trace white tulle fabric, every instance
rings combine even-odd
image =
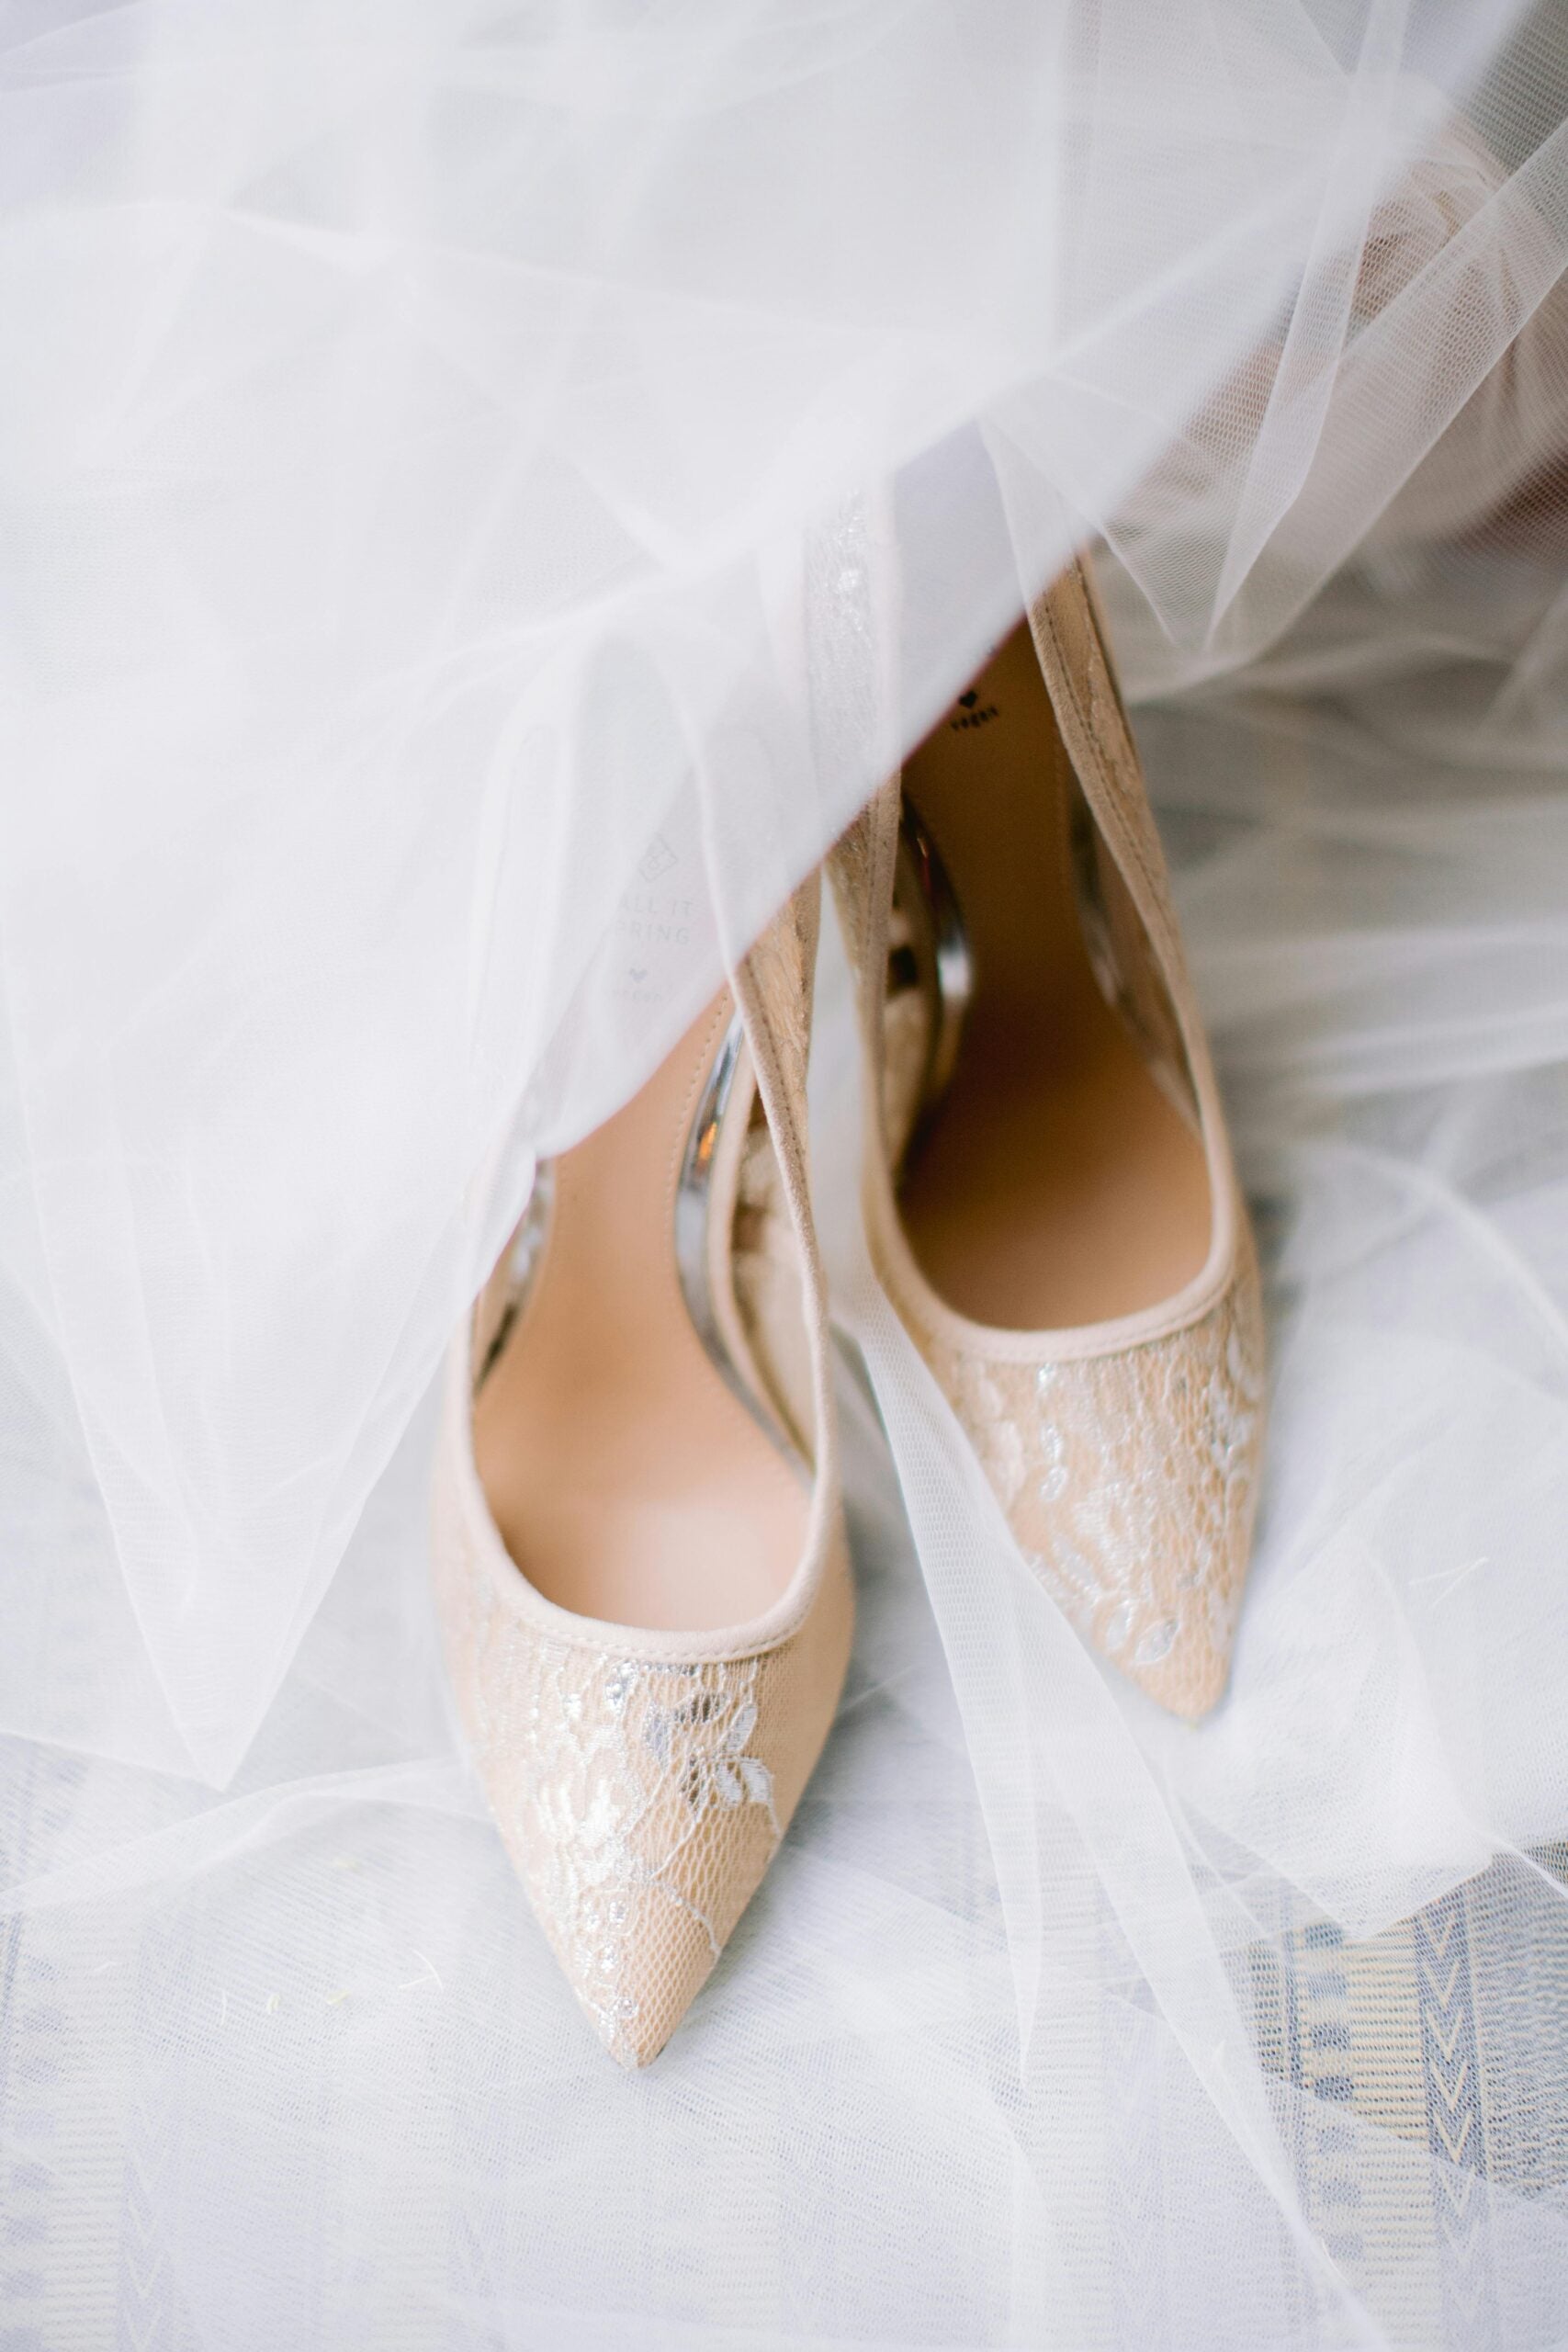
[[[1568,2314],[1568,32],[1560,10],[1417,0],[899,0],[479,6],[477,0],[22,0],[0,8],[0,577],[6,593],[0,731],[0,2343],[12,2346],[1551,2346]],[[1275,1379],[1266,1511],[1230,1701],[1194,1734],[1108,1678],[1025,1571],[937,1393],[869,1281],[854,1214],[854,1071],[842,971],[828,955],[818,1054],[819,1192],[845,1353],[862,1630],[840,1727],[768,1882],[676,2043],[629,2085],[585,2035],[481,1809],[442,1693],[423,1564],[430,1377],[523,1195],[534,1155],[586,1130],[649,1069],[741,945],[1073,542],[1091,531],[1269,1263]]]

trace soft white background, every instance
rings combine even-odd
[[[1568,40],[1557,14],[1343,3],[481,7],[469,0],[72,6],[0,6],[2,688],[0,695],[0,2346],[1531,2346],[1568,2338],[1568,1918],[1540,1848],[1567,1827],[1568,1511]],[[1111,543],[1104,581],[1269,1262],[1275,1417],[1265,1516],[1232,1699],[1195,1735],[1111,1685],[1018,1565],[929,1385],[867,1283],[852,1220],[841,989],[829,956],[818,1043],[825,1239],[904,1482],[845,1356],[862,1629],[841,1721],[780,1860],[681,2036],[646,2078],[609,2068],[561,1987],[454,1745],[424,1588],[425,1392],[449,1327],[522,1196],[531,1153],[578,1134],[630,1088],[741,939],[973,665],[1020,592],[1089,527]],[[884,729],[812,675],[802,614],[813,548],[847,494],[886,505],[895,474],[906,560],[846,664],[897,693]],[[615,994],[615,909],[652,834],[698,828],[711,873],[687,971],[653,1007]],[[1472,2139],[1434,2137],[1419,1955],[1463,1948]],[[1343,2015],[1280,2040],[1337,1973]]]

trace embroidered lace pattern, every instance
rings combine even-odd
[[[1087,1359],[1025,1363],[984,1357],[933,1338],[907,1317],[978,1455],[1030,1566],[1096,1646],[1179,1712],[1196,1711],[1222,1688],[1235,1633],[1254,1518],[1264,1406],[1264,1338],[1258,1290],[1248,1260],[1216,1306],[1190,1327],[1139,1346]]]
[[[676,1980],[705,1975],[781,1836],[772,1769],[757,1749],[760,1706],[776,1654],[692,1664],[617,1658],[613,1653],[543,1639],[507,1611],[477,1564],[454,1564],[444,1612],[452,1663],[481,1771],[507,1843],[556,1953],[611,2054],[635,2064],[648,2011],[676,1991]]]

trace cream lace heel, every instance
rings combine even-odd
[[[451,1360],[435,1494],[434,1556],[445,1647],[460,1710],[498,1825],[570,1985],[612,2056],[631,2066],[654,2057],[686,2010],[768,1867],[829,1731],[847,1661],[852,1608],[835,1464],[824,1304],[805,1180],[805,1083],[818,892],[815,881],[783,912],[643,1091],[593,1136],[550,1165]]]
[[[1249,1551],[1264,1421],[1260,1283],[1207,1045],[1182,953],[1157,834],[1084,572],[1075,564],[1044,594],[896,780],[862,814],[830,860],[860,994],[874,1086],[863,1186],[868,1235],[880,1279],[967,1433],[1031,1565],[1103,1654],[1173,1713],[1199,1717],[1224,1691]]]

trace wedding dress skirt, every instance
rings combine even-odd
[[[479,6],[477,0],[30,0],[0,12],[4,690],[0,697],[0,2342],[23,2346],[1549,2346],[1568,2335],[1568,30],[1551,7],[1265,0]],[[441,1681],[423,1547],[434,1374],[546,1153],[579,1138],[645,1078],[750,940],[1075,545],[1091,536],[1263,1250],[1271,1321],[1270,1461],[1230,1697],[1195,1731],[1106,1676],[1024,1565],[945,1405],[871,1276],[857,1215],[853,1032],[843,959],[826,940],[813,1080],[820,1226],[839,1319],[859,1633],[836,1731],[765,1884],[671,2048],[628,2082],[586,2036],[486,1816]]]

